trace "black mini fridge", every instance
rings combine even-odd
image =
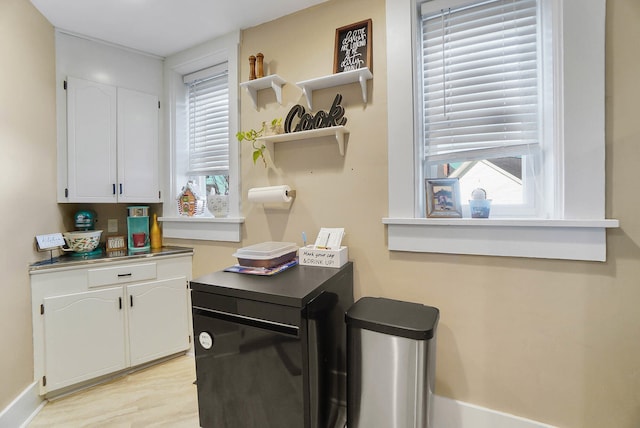
[[[191,283],[193,324],[194,328],[199,418],[202,428],[298,428],[342,428],[346,421],[346,328],[343,315],[353,303],[353,266],[350,262],[338,269],[308,266],[296,266],[272,276],[259,276],[219,271],[194,279]]]

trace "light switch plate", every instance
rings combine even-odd
[[[116,219],[108,219],[108,228],[107,226],[108,233],[114,233],[118,232],[118,220]]]

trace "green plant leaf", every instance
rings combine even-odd
[[[252,155],[254,164],[258,163],[257,162],[258,158],[262,157],[263,162],[265,167],[267,167],[267,163],[263,152],[267,147],[263,144],[259,147],[256,146],[257,141],[264,134],[267,129],[267,123],[262,121],[262,126],[259,130],[251,129],[247,131],[240,131],[236,133],[236,137],[239,142],[241,142],[245,140],[250,141],[254,150]],[[277,118],[270,121],[272,131],[275,126],[279,126],[282,122],[282,118]]]

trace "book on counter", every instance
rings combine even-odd
[[[288,269],[298,264],[297,258],[284,263],[270,268],[260,267],[256,267],[244,266],[237,264],[227,268],[223,270],[226,272],[232,272],[246,274],[265,276],[273,275]]]

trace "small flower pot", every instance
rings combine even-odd
[[[469,203],[471,215],[472,218],[488,218],[490,213],[491,200],[487,199],[477,199],[475,200],[469,200]]]

